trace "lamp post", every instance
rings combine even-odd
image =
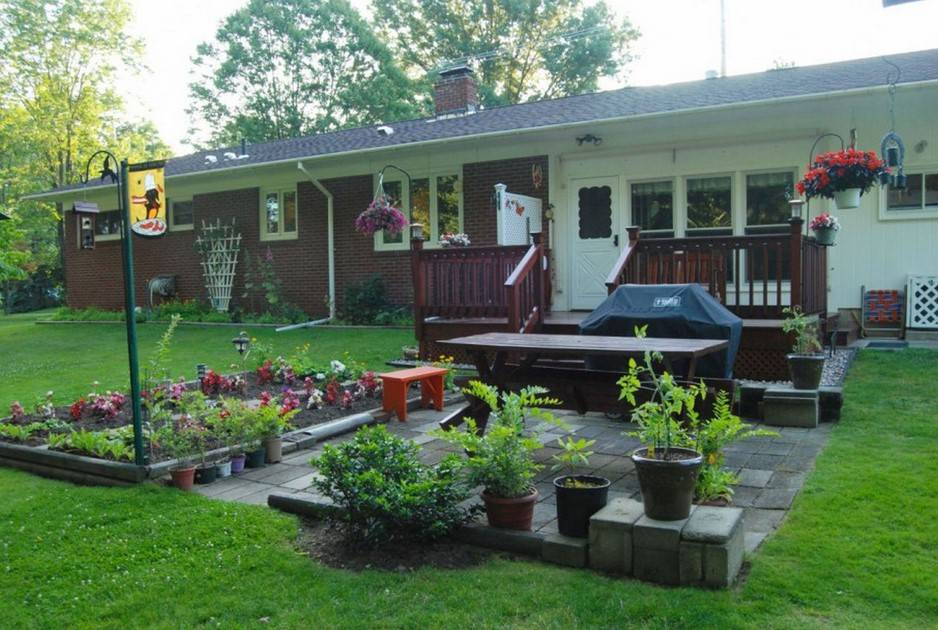
[[[244,360],[250,344],[250,339],[245,331],[241,331],[238,336],[234,337],[231,341],[235,348],[239,354],[241,361],[242,372],[244,369]]]
[[[134,440],[135,463],[142,466],[148,462],[143,443],[142,416],[137,342],[135,288],[131,223],[129,214],[128,191],[128,163],[126,159],[120,161],[108,150],[98,150],[87,161],[84,182],[87,186],[92,161],[99,155],[105,156],[100,174],[101,180],[109,179],[117,186],[118,206],[122,220],[122,259],[123,267],[125,320],[127,341]],[[120,176],[111,167],[111,160],[120,165]]]

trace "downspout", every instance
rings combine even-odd
[[[327,245],[329,312],[329,319],[334,319],[336,315],[335,259],[334,244],[334,199],[333,195],[318,179],[313,177],[307,169],[302,161],[297,161],[297,169],[304,173],[311,183],[326,197],[327,203]]]

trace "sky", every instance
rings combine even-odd
[[[793,63],[799,66],[937,48],[938,0],[921,0],[884,8],[881,0],[725,0],[726,68],[729,75],[765,71],[778,62]],[[199,43],[210,40],[224,17],[246,4],[246,0],[130,0],[134,16],[131,28],[142,34],[159,30],[159,42],[145,51],[144,62],[148,68],[146,100],[134,95],[138,77],[121,77],[119,86],[127,98],[128,117],[150,119],[178,156],[192,151],[185,143],[189,121],[185,112],[188,99],[189,61]],[[606,0],[619,16],[629,18],[642,34],[632,50],[639,58],[631,64],[627,78],[603,80],[601,89],[612,89],[629,85],[650,85],[703,79],[707,71],[720,69],[720,0]],[[368,15],[369,0],[352,0],[352,4]]]

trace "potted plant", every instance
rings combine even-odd
[[[245,417],[244,413],[238,413],[238,401],[222,398],[220,402],[222,408],[216,423],[218,433],[228,451],[227,464],[227,471],[221,469],[218,475],[223,477],[243,472],[246,458],[242,445],[248,441],[247,436]],[[220,466],[224,467],[224,461]]]
[[[198,425],[187,418],[174,419],[170,417],[153,434],[154,441],[165,454],[176,462],[169,470],[173,486],[181,490],[188,491],[192,489],[195,479],[196,468],[193,459],[200,450],[203,437],[204,428]]]
[[[439,238],[440,247],[467,247],[471,245],[471,241],[468,235],[464,233],[460,233],[444,232]]]
[[[262,403],[255,411],[255,415],[259,433],[265,453],[267,463],[277,463],[282,461],[282,434],[292,427],[290,420],[299,410],[286,405],[279,407],[271,402],[266,404]]]
[[[821,197],[834,199],[839,210],[859,207],[861,196],[888,174],[888,170],[883,162],[874,151],[865,152],[851,148],[841,151],[824,153],[817,156],[801,180],[796,185],[797,190],[808,198]]]
[[[804,389],[809,390],[818,389],[822,376],[825,359],[821,351],[822,347],[818,339],[818,333],[816,320],[805,315],[798,306],[793,307],[786,307],[783,311],[787,316],[783,323],[783,332],[795,334],[792,354],[786,355],[793,387],[797,389]]]
[[[584,537],[588,535],[589,521],[591,516],[607,504],[610,480],[597,476],[576,474],[576,467],[587,466],[592,452],[585,450],[595,445],[595,440],[578,439],[568,436],[566,440],[557,439],[561,452],[553,456],[555,463],[552,470],[566,469],[567,474],[554,479],[557,507],[558,529],[561,534],[573,537]]]
[[[838,218],[827,213],[823,213],[811,219],[809,226],[814,233],[816,241],[819,245],[826,246],[832,246],[835,244],[836,234],[841,228]]]
[[[527,387],[516,393],[499,392],[495,387],[472,380],[466,390],[466,394],[484,401],[490,407],[492,416],[484,434],[480,433],[474,419],[466,418],[466,431],[435,431],[436,437],[463,448],[468,455],[467,466],[468,480],[472,486],[480,485],[484,488],[482,495],[489,524],[494,527],[526,531],[531,529],[534,507],[539,495],[533,484],[534,477],[542,467],[533,458],[533,452],[542,446],[535,436],[524,434],[524,420],[527,415],[563,427],[550,413],[541,410],[539,406],[559,404],[557,400],[543,396],[548,390],[537,387]]]
[[[631,456],[637,472],[645,513],[649,518],[665,521],[681,520],[688,517],[693,499],[698,473],[703,460],[701,453],[684,445],[691,443],[684,424],[696,422],[698,415],[695,408],[696,399],[705,397],[706,389],[702,382],[686,386],[680,385],[667,371],[658,376],[653,364],[662,360],[660,353],[645,352],[643,365],[630,358],[628,373],[619,379],[620,399],[625,399],[633,406],[632,419],[640,429],[629,434],[643,441],[644,446],[634,451]],[[636,407],[636,394],[640,389],[650,390],[650,399]],[[644,337],[646,327],[636,327],[635,337]]]

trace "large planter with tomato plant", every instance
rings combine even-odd
[[[884,163],[874,151],[860,151],[852,148],[840,151],[824,153],[817,156],[801,180],[796,185],[798,192],[805,195],[808,199],[819,197],[834,199],[838,209],[857,208],[860,203],[860,197],[887,175],[888,171]]]
[[[474,419],[468,418],[465,431],[436,431],[434,436],[462,448],[467,454],[468,479],[471,486],[483,486],[482,498],[485,505],[489,524],[493,527],[526,531],[531,529],[535,504],[539,496],[533,484],[534,477],[543,467],[534,460],[533,453],[541,447],[541,442],[532,434],[525,434],[524,418],[534,418],[559,426],[566,426],[550,414],[540,409],[541,406],[559,404],[558,400],[546,397],[547,390],[539,387],[527,387],[516,393],[500,392],[495,388],[477,381],[470,381],[466,394],[484,401],[492,412],[484,434],[479,431]]]
[[[822,377],[825,360],[820,342],[816,320],[808,317],[801,311],[798,306],[782,309],[787,317],[783,322],[783,332],[795,335],[792,354],[786,355],[793,388],[803,390],[815,390],[819,388]]]

